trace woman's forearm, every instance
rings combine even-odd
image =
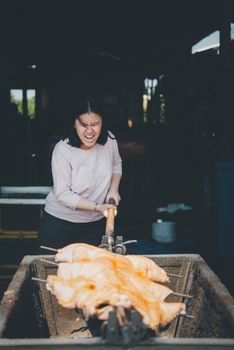
[[[84,198],[80,198],[80,199],[77,205],[76,204],[76,209],[92,211],[95,211],[96,209],[97,203],[91,201]]]
[[[118,193],[120,181],[122,176],[119,174],[112,174],[111,184],[110,185],[109,192],[113,191],[117,191]]]
[[[91,201],[84,198],[80,198],[80,199],[76,207],[77,210],[81,210],[94,211],[102,213],[104,216],[105,214],[109,208],[114,208],[115,210],[115,206],[107,203],[96,203]]]
[[[108,204],[110,200],[112,197],[115,201],[116,205],[118,205],[121,198],[119,192],[119,186],[121,178],[121,175],[119,174],[113,174],[112,176],[111,183],[106,197],[106,201]]]

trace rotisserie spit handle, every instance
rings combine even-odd
[[[113,208],[109,208],[106,222],[106,226],[105,235],[108,237],[114,237],[114,228],[115,210]],[[110,198],[109,200],[109,204],[117,205],[116,204],[114,198]]]

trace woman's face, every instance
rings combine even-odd
[[[102,123],[102,119],[100,115],[93,113],[86,113],[81,115],[75,120],[75,124],[74,126],[79,137],[81,141],[81,148],[84,149],[91,149],[96,143],[99,137],[101,131]]]

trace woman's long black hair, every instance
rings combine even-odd
[[[115,138],[109,133],[103,111],[103,109],[102,105],[99,100],[90,97],[86,97],[84,98],[80,98],[78,102],[73,111],[72,121],[72,125],[68,133],[68,137],[64,137],[69,139],[69,143],[71,146],[80,148],[82,143],[79,137],[75,128],[74,127],[75,121],[83,114],[89,113],[93,113],[97,114],[101,117],[102,121],[102,125],[100,134],[97,143],[104,145],[107,141],[108,137],[109,137],[113,139]]]

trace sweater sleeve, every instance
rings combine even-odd
[[[122,160],[119,153],[117,141],[115,140],[113,140],[113,167],[112,172],[113,174],[117,174],[122,175]]]
[[[52,159],[52,171],[53,181],[54,185],[53,190],[58,201],[62,203],[62,204],[75,210],[76,207],[81,197],[75,193],[71,189],[71,154],[69,149],[64,142],[59,142],[55,147],[53,152]]]

